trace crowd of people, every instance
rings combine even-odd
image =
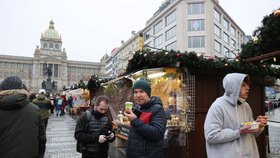
[[[2,158],[15,158],[24,157],[29,158],[33,157],[38,158],[43,158],[46,146],[46,129],[48,124],[48,120],[50,115],[60,116],[65,115],[65,108],[72,108],[73,102],[73,98],[58,94],[50,95],[47,91],[41,90],[36,94],[30,93],[19,77],[11,76],[3,80],[0,85],[0,153]],[[254,120],[252,110],[246,100],[249,94],[249,89],[250,80],[248,75],[240,73],[230,73],[224,77],[223,82],[225,93],[220,97],[215,100],[208,111],[204,125],[204,132],[205,136],[207,157],[212,158],[217,158],[232,157],[239,158],[248,157],[255,158],[259,157],[258,149],[255,137],[257,137],[263,131],[267,124],[268,117],[260,115]],[[151,83],[146,79],[139,79],[132,85],[132,89],[134,105],[133,109],[123,112],[130,122],[128,140],[126,146],[126,158],[164,158],[164,137],[167,127],[166,128],[167,120],[171,114],[176,113],[176,107],[171,100],[167,111],[165,110],[160,97],[155,96],[151,96]],[[110,119],[106,114],[110,105],[110,101],[107,96],[102,95],[92,99],[92,107],[77,119],[74,136],[77,141],[77,151],[82,153],[82,158],[108,158],[109,143],[111,143],[117,138]],[[253,130],[248,126],[242,126],[241,122],[258,122],[259,127]]]

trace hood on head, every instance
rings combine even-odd
[[[13,90],[8,90],[0,91],[0,109],[7,110],[12,110],[21,108],[25,106],[29,103],[29,99],[28,98],[30,94],[27,90],[21,89],[11,89]]]
[[[249,78],[247,74],[237,73],[230,73],[225,76],[223,80],[223,87],[225,91],[224,95],[227,96],[227,100],[231,103],[235,105],[237,104],[237,101],[239,97],[240,91],[240,90],[242,83],[243,82],[245,77],[248,77],[249,80]]]

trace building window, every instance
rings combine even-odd
[[[22,68],[22,64],[21,63],[17,63],[17,69],[21,69]]]
[[[236,29],[232,26],[230,26],[230,32],[235,38],[236,34]]]
[[[58,77],[58,64],[54,64],[54,77]]]
[[[216,36],[221,37],[221,29],[216,25],[215,24],[214,31]]]
[[[77,73],[81,73],[81,67],[77,67]]]
[[[224,53],[225,57],[229,58],[230,56],[229,55],[230,53],[228,48],[224,47]]]
[[[203,31],[205,27],[204,24],[204,20],[203,19],[200,19],[196,20],[188,20],[188,31]]]
[[[156,37],[154,41],[155,45],[155,47],[157,47],[161,45],[163,41],[162,40],[162,35],[161,35],[157,37]]]
[[[82,68],[82,73],[86,73],[86,68]]]
[[[59,50],[59,45],[57,44],[55,44],[55,50]]]
[[[223,26],[227,29],[225,30],[229,30],[229,22],[225,19],[223,19]]]
[[[154,30],[155,34],[163,29],[163,25],[162,21],[160,22],[154,26]]]
[[[176,36],[176,26],[173,27],[166,32],[166,40],[172,39],[171,38]]]
[[[10,65],[9,66],[9,62],[4,62],[5,68],[5,69],[9,69]]]
[[[48,44],[46,43],[44,43],[43,46],[43,48],[47,49],[48,48]]]
[[[204,14],[204,3],[189,3],[188,6],[188,13],[189,15],[194,14]]]
[[[236,48],[236,44],[235,40],[231,39],[231,44],[232,48],[236,49],[234,48]]]
[[[224,43],[225,41],[228,45],[229,43],[229,34],[228,36],[225,32],[223,35],[224,39]]]
[[[166,50],[177,50],[176,45],[176,41],[166,46]]]
[[[5,71],[4,76],[5,78],[9,76],[9,72]]]
[[[27,70],[29,65],[30,64],[23,64],[24,68],[24,70]]]
[[[50,43],[49,46],[50,49],[53,49],[54,45],[53,47],[53,43]]]
[[[144,40],[148,40],[152,34],[152,30],[150,29],[144,33]]]
[[[215,50],[216,52],[221,53],[221,44],[219,42],[215,41]]]
[[[174,11],[166,17],[166,26],[167,26],[171,23],[176,20],[176,12]]]
[[[188,39],[188,48],[200,48],[205,47],[205,36],[189,36]]]
[[[221,19],[221,15],[215,8],[214,11],[214,19],[216,19],[220,24]]]
[[[0,61],[0,68],[3,68],[3,62]]]
[[[17,64],[13,62],[12,64],[11,62],[11,69],[15,69],[16,65]]]

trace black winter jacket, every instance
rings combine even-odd
[[[129,133],[128,141],[126,149],[126,154],[127,158],[162,158],[163,156],[164,135],[166,127],[167,117],[166,119],[166,114],[162,105],[162,100],[158,97],[151,97],[151,100],[145,105],[135,107],[141,111],[141,115],[137,118],[131,121],[131,125]]]
[[[83,114],[77,121],[75,132],[75,139],[80,142],[81,142],[82,146],[82,153],[83,157],[94,158],[108,158],[109,143],[113,142],[115,140],[115,136],[113,139],[108,140],[104,143],[102,143],[102,144],[98,142],[99,138],[99,135],[109,135],[108,131],[114,132],[112,130],[112,125],[107,116],[104,116],[100,118],[96,117],[96,113],[93,109],[93,111],[91,111],[92,115],[90,122],[87,119],[86,113],[83,113]]]
[[[40,114],[40,109],[35,105],[29,101],[28,96],[28,92],[25,90],[8,90],[0,91],[0,158],[43,158],[45,150],[46,136],[44,124],[42,117]]]

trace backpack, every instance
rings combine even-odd
[[[60,99],[57,99],[57,104],[58,106],[62,106],[62,99],[58,98]]]
[[[88,127],[91,120],[92,115],[91,111],[87,110],[86,111],[86,115],[87,119],[86,124],[86,130],[88,130]],[[78,141],[77,142],[76,147],[76,151],[80,153],[82,153],[82,143]]]

